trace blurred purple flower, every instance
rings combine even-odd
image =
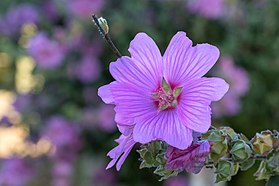
[[[61,161],[55,161],[53,166],[53,170],[52,172],[54,177],[56,178],[67,177],[71,176],[71,175],[73,172],[73,167],[72,163],[71,163],[67,161],[59,160]]]
[[[132,137],[132,134],[125,136],[122,134],[119,138],[115,140],[118,144],[118,146],[112,149],[107,155],[112,159],[107,166],[106,169],[108,169],[112,167],[116,164],[116,168],[118,172],[119,171],[121,167],[131,150],[135,143],[135,142]]]
[[[45,17],[46,15],[48,19],[52,21],[56,21],[58,19],[59,15],[59,13],[53,0],[44,0],[43,5],[42,7],[45,13]]]
[[[35,60],[40,68],[48,69],[52,69],[57,67],[62,64],[63,59],[65,54],[64,55],[64,50],[62,46],[57,42],[48,38],[45,33],[39,33],[30,39],[28,45],[28,51],[30,54]]]
[[[172,170],[184,170],[187,172],[191,172],[196,174],[200,172],[204,165],[205,161],[207,157],[210,152],[210,145],[208,141],[200,141],[193,144],[185,150],[181,150],[171,146],[168,146],[166,153],[167,160],[166,164],[166,168]]]
[[[212,107],[214,108],[213,113],[215,117],[219,117],[223,115],[230,115],[230,116],[234,115],[238,113],[241,107],[240,97],[245,95],[249,89],[249,78],[247,72],[242,68],[235,65],[232,58],[228,56],[220,58],[220,62],[218,68],[213,72],[214,74],[224,78],[226,81],[230,83],[230,88],[228,92],[221,101],[217,103],[213,103]]]
[[[79,80],[85,83],[91,82],[97,80],[99,77],[101,72],[101,68],[98,60],[90,56],[85,56],[76,68],[76,75]]]
[[[163,56],[153,40],[149,36],[144,33],[137,34],[133,41],[131,41],[129,49],[132,57],[124,56],[110,64],[110,72],[116,81],[99,88],[98,95],[102,98],[105,103],[116,105],[115,109],[116,113],[115,119],[121,129],[122,126],[133,128],[133,133],[132,140],[144,144],[157,139],[165,141],[172,146],[183,150],[190,146],[192,142],[192,131],[202,132],[206,132],[209,128],[211,124],[211,112],[210,105],[212,101],[217,101],[221,99],[227,91],[229,86],[223,79],[217,78],[207,78],[203,77],[212,67],[216,62],[219,56],[219,51],[217,47],[207,44],[199,44],[193,47],[192,42],[187,36],[185,32],[178,32],[172,39],[168,47]]]
[[[106,105],[102,104],[98,110],[98,124],[99,128],[106,132],[112,132],[116,130],[116,124],[114,120],[115,114],[114,107],[110,105]]]
[[[187,6],[189,11],[193,13],[195,13],[207,18],[213,19],[218,18],[223,15],[224,10],[225,8],[225,4],[224,0],[189,0]]]
[[[32,167],[23,159],[15,158],[11,158],[9,159],[3,160],[1,164],[0,175],[0,185],[17,186],[22,186],[27,185],[34,175],[34,173]]]
[[[48,139],[58,148],[62,148],[66,146],[69,146],[73,148],[73,149],[78,148],[80,147],[80,143],[79,134],[80,132],[78,127],[74,124],[66,120],[62,117],[58,116],[55,116],[50,119],[49,120],[46,127],[43,132],[43,137],[47,138]]]
[[[30,4],[24,3],[26,4],[21,4],[16,6],[10,7],[7,13],[4,18],[2,18],[0,29],[0,33],[1,32],[8,35],[15,34],[19,33],[21,28],[24,24],[32,23],[36,24],[39,20],[39,15],[36,7]]]
[[[164,182],[164,186],[189,186],[189,182],[187,178],[184,176],[174,176],[176,177],[171,177]]]
[[[96,13],[100,12],[104,5],[104,2],[106,1],[100,0],[68,0],[67,3],[69,9],[71,13],[75,15],[80,17],[89,19],[91,17],[92,13]]]

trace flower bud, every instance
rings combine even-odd
[[[279,172],[279,152],[275,152],[267,161],[267,165],[270,171],[271,171],[276,174],[278,174]]]
[[[238,137],[237,133],[230,127],[221,127],[220,129],[223,134],[229,137],[230,140],[236,140]]]
[[[214,160],[215,161],[216,161],[225,155],[228,149],[227,139],[223,139],[225,140],[220,142],[214,142],[210,144],[212,144],[211,147],[210,159]]]
[[[105,19],[102,17],[98,18],[98,20],[99,24],[104,31],[106,35],[109,31],[109,27],[107,22],[106,19]]]
[[[217,166],[215,173],[217,174],[216,177],[216,182],[225,181],[229,181],[231,178],[235,173],[235,168],[233,163],[229,161],[224,160],[220,160]]]
[[[255,177],[256,175],[256,180],[267,180],[271,177],[270,176],[267,171],[267,163],[264,161],[262,161],[258,169],[254,174]]]
[[[255,136],[251,141],[251,142],[253,146],[253,150],[257,153],[263,155],[268,155],[273,149],[273,140],[271,131],[267,130],[268,131],[262,131],[261,133],[257,133]]]
[[[239,140],[234,143],[232,148],[230,152],[232,155],[233,160],[240,162],[242,162],[246,160],[251,156],[252,152],[252,151],[249,145],[244,142],[243,140]]]

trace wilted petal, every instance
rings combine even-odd
[[[148,117],[150,118],[145,118],[142,120],[137,122],[134,129],[133,134],[134,140],[143,144],[149,142],[153,140],[162,140],[168,143],[168,144],[180,149],[184,149],[188,147],[192,142],[192,130],[186,127],[184,123],[180,121],[175,111],[164,111],[157,114],[153,114]]]
[[[228,90],[229,86],[223,79],[217,78],[200,78],[198,79],[189,81],[182,92],[178,108],[178,112],[183,121],[185,121],[187,127],[195,131],[200,132],[206,132],[209,128],[211,124],[211,112],[210,105],[211,101],[216,101],[222,98],[222,97]]]
[[[107,155],[112,159],[106,168],[107,169],[108,169],[114,166],[116,162],[117,162],[116,168],[118,172],[119,171],[123,163],[131,150],[135,143],[133,139],[132,140],[132,135],[127,136],[121,135],[116,141],[119,145],[110,151]],[[118,160],[118,162],[116,161]]]
[[[192,145],[186,149],[184,150],[180,150],[176,148],[169,146],[168,146],[166,155],[167,157],[166,168],[172,170],[181,170],[185,169],[188,172],[196,173],[200,172],[200,171],[204,165],[206,159],[210,151],[210,145],[208,141],[202,141]]]

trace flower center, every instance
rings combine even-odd
[[[161,111],[172,108],[174,108],[177,106],[178,102],[177,100],[182,90],[182,87],[180,87],[172,89],[163,77],[161,88],[160,86],[156,91],[155,90],[152,94],[152,97],[155,102],[158,106],[158,110]]]

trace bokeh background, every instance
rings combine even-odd
[[[105,154],[117,144],[113,141],[119,136],[114,119],[114,111],[112,106],[103,104],[97,94],[98,87],[112,81],[108,68],[109,63],[117,59],[102,39],[91,20],[92,13],[105,17],[109,24],[111,37],[123,55],[129,55],[128,51],[129,43],[138,32],[145,32],[155,40],[163,53],[173,35],[178,31],[185,31],[194,43],[209,43],[217,46],[221,52],[220,59],[207,76],[222,76],[231,86],[229,92],[220,102],[212,104],[214,126],[228,125],[251,138],[258,130],[279,129],[279,0],[138,0],[5,0],[1,0],[0,5],[0,172],[0,186],[119,186],[131,185],[135,186],[156,185],[174,186],[189,185],[189,177],[186,173],[165,182],[158,182],[158,177],[154,176],[151,170],[144,169],[139,170],[138,154],[134,149],[125,162],[120,172],[113,170],[104,170],[110,159]],[[256,170],[256,166],[249,171],[239,173],[226,185],[250,185],[257,186],[264,185],[264,182],[254,180],[253,174]]]

